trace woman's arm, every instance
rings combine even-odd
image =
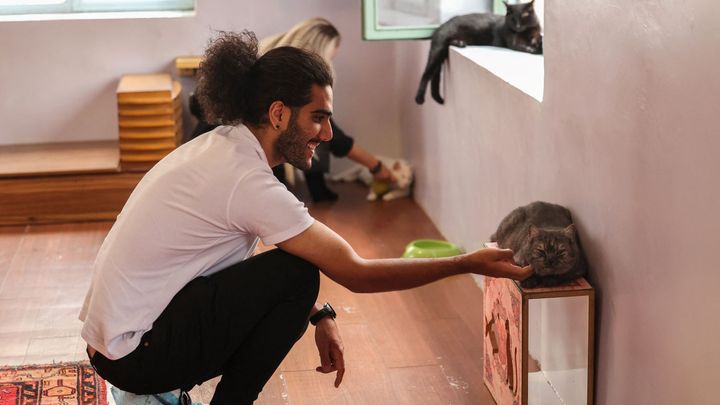
[[[340,157],[347,157],[370,170],[373,175],[375,180],[393,183],[397,181],[390,170],[381,163],[379,159],[374,156],[356,143],[352,137],[348,135],[339,127],[335,121],[331,119],[331,125],[333,132],[333,137],[330,141],[330,149],[333,155]]]
[[[381,161],[364,149],[355,143],[347,156],[350,159],[368,168],[372,172],[379,165],[380,169],[373,174],[375,180],[386,182],[396,182],[396,179],[388,168],[383,165]]]

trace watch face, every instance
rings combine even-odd
[[[335,311],[329,303],[327,303],[326,302],[325,307],[328,311],[330,315],[334,320],[336,317],[336,313]]]

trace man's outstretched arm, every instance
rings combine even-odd
[[[346,240],[318,220],[309,228],[300,234],[278,245],[282,250],[302,258],[318,266],[325,275],[354,292],[378,292],[399,290],[417,287],[453,275],[469,273],[522,280],[533,274],[530,267],[521,268],[513,262],[513,253],[509,250],[489,248],[478,250],[474,252],[452,257],[428,259],[365,259],[359,256]]]

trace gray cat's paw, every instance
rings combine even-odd
[[[534,288],[540,285],[540,279],[536,276],[532,276],[520,282],[520,285],[524,288]]]

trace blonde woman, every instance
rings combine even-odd
[[[347,157],[359,164],[368,168],[376,180],[386,182],[395,182],[396,180],[388,168],[384,167],[379,159],[360,146],[337,125],[334,120],[330,120],[334,137],[328,142],[323,142],[316,150],[312,166],[309,170],[304,171],[306,181],[312,200],[316,202],[337,200],[338,196],[326,186],[324,174],[329,171],[330,153],[337,157]],[[299,23],[286,32],[267,37],[260,42],[259,49],[261,55],[272,49],[284,46],[289,46],[303,49],[316,53],[324,59],[334,74],[332,62],[340,44],[341,38],[339,31],[327,20],[323,18],[312,18]],[[209,125],[201,120],[194,132],[193,137],[213,129],[216,125]],[[281,182],[286,181],[284,168],[281,164],[272,170]],[[191,110],[196,117],[202,116],[198,105],[191,100]]]
[[[288,31],[284,33],[277,34],[264,38],[260,43],[260,53],[263,54],[271,49],[282,46],[291,46],[308,50],[320,55],[332,69],[333,67],[331,62],[340,44],[341,38],[339,31],[327,20],[323,18],[312,18],[297,24]]]

